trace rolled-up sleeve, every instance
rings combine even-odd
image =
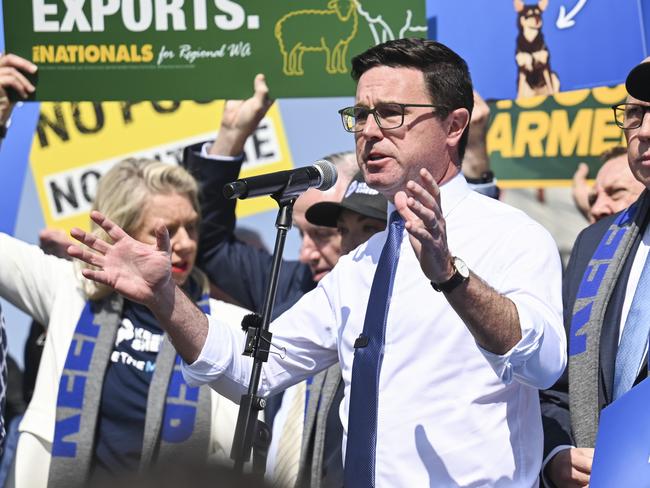
[[[515,380],[534,388],[545,389],[553,385],[562,373],[566,365],[566,340],[562,322],[561,278],[561,263],[555,242],[545,230],[536,224],[517,229],[516,236],[509,237],[518,241],[518,245],[512,248],[519,250],[510,255],[508,268],[504,272],[497,289],[515,304],[521,329],[521,338],[518,343],[503,355],[497,355],[479,347],[494,370],[504,382],[509,383]]]

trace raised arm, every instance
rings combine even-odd
[[[226,101],[221,125],[215,141],[203,155],[204,144],[192,146],[186,149],[183,163],[200,184],[202,224],[200,232],[199,249],[197,264],[207,275],[214,285],[241,305],[252,310],[261,311],[273,257],[267,251],[258,249],[235,238],[235,200],[227,200],[222,193],[223,185],[237,178],[243,161],[243,147],[246,140],[252,134],[273,103],[268,97],[269,90],[262,74],[255,78],[253,96],[245,101]],[[311,275],[307,267],[296,261],[284,261],[277,292],[276,311],[285,309],[284,303],[294,303],[311,282]]]
[[[208,151],[209,154],[219,156],[240,156],[243,152],[245,142],[255,130],[274,102],[269,96],[269,91],[264,74],[257,74],[254,80],[254,95],[246,100],[230,100],[225,103],[220,129],[214,142]]]
[[[420,169],[420,182],[410,181],[407,185],[407,192],[399,192],[395,197],[395,205],[405,221],[405,226],[410,235],[410,240],[426,276],[434,283],[443,283],[450,279],[455,272],[450,251],[448,247],[445,223],[440,206],[440,190],[431,174],[426,169]],[[522,337],[516,307],[512,301],[498,293],[481,279],[470,271],[470,279],[451,292],[444,295],[466,324],[480,346],[495,354],[504,354],[514,346]]]
[[[521,364],[512,370],[512,374],[524,383],[540,388],[546,388],[555,382],[563,370],[566,360],[563,337],[560,327],[559,314],[548,311],[548,304],[542,303],[539,297],[528,297],[525,308],[519,308],[510,297],[500,293],[470,270],[468,279],[451,291],[445,293],[446,298],[494,365],[498,364],[510,354],[516,346],[518,351],[522,337],[522,325],[525,319],[532,320],[540,329],[535,348],[540,356],[532,361]],[[395,206],[405,220],[405,228],[409,232],[410,241],[424,273],[433,283],[445,283],[455,274],[456,270],[447,242],[446,224],[440,206],[440,190],[428,170],[421,169],[419,181],[408,181],[406,191],[398,192],[395,197]],[[531,349],[532,343],[525,347],[521,345],[523,357],[526,349]],[[520,317],[519,310],[526,310],[525,317]],[[538,317],[535,312],[546,311]]]
[[[133,239],[118,226],[99,212],[93,211],[90,216],[108,235],[113,243],[109,243],[79,229],[72,229],[71,235],[86,246],[71,245],[68,249],[69,255],[96,267],[81,271],[85,277],[109,286],[127,298],[147,306],[170,337],[175,347],[187,365],[198,364],[194,370],[186,372],[194,384],[211,382],[214,389],[234,400],[246,389],[252,359],[242,356],[241,335],[232,333],[233,324],[227,324],[214,317],[208,319],[174,283],[171,273],[169,233],[161,221],[155,225],[156,245],[148,245]],[[274,350],[279,354],[271,354],[263,372],[260,393],[278,391],[327,367],[336,361],[335,337],[331,334],[332,313],[328,313],[329,301],[320,288],[307,296],[305,304],[289,317],[285,314],[281,328],[287,333],[274,335]],[[304,327],[305,323],[324,323],[319,327]]]
[[[186,148],[182,164],[189,170],[200,184],[201,192],[201,209],[203,217],[199,254],[200,261],[204,254],[212,252],[214,247],[225,240],[232,237],[235,225],[235,200],[226,200],[222,193],[223,185],[237,178],[243,161],[243,150],[245,142],[253,133],[273,103],[268,96],[268,87],[262,74],[255,76],[253,96],[246,100],[230,100],[225,103],[220,127],[215,140],[212,144],[199,144]],[[203,155],[204,146],[209,147]]]

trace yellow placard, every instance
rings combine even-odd
[[[75,226],[87,229],[89,225],[88,214],[99,177],[118,161],[127,157],[151,157],[172,163],[179,163],[184,146],[214,138],[220,123],[224,102],[218,101],[204,103],[188,101],[180,102],[116,102],[42,103],[39,121],[31,152],[31,167],[44,217],[47,226],[67,230]],[[242,177],[293,168],[293,164],[279,109],[274,105],[245,145],[246,160],[242,172]],[[277,207],[276,203],[268,197],[241,201],[236,209],[240,218]]]

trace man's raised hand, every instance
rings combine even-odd
[[[263,74],[257,74],[254,80],[254,95],[246,100],[230,100],[225,103],[220,128],[215,141],[209,150],[209,154],[224,156],[237,156],[242,153],[246,139],[253,133],[273,103],[273,100],[269,98],[269,89]]]
[[[425,169],[420,169],[420,182],[411,180],[407,184],[406,191],[400,191],[395,195],[394,204],[405,222],[405,227],[409,234],[411,244],[417,256],[423,271],[430,281],[438,283],[448,280],[453,274],[452,258],[447,245],[446,224],[440,206],[440,190],[431,174]]]
[[[71,236],[87,247],[83,248],[74,244],[68,248],[68,254],[91,265],[97,269],[84,269],[82,273],[84,277],[106,285],[131,300],[153,308],[174,291],[175,287],[171,272],[171,251],[168,231],[161,221],[156,227],[156,246],[145,244],[130,237],[123,229],[99,212],[93,211],[90,218],[108,234],[113,243],[108,242],[77,228],[72,229]]]
[[[20,98],[25,99],[35,91],[33,84],[27,79],[23,73],[35,73],[37,69],[36,65],[20,57],[13,54],[0,54],[0,125],[5,125],[11,113],[15,101],[9,98],[9,90],[12,90]]]

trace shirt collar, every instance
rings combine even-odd
[[[472,190],[468,185],[463,174],[459,173],[440,187],[441,197],[441,206],[445,219]],[[396,208],[393,202],[388,201],[387,215],[390,215]]]

